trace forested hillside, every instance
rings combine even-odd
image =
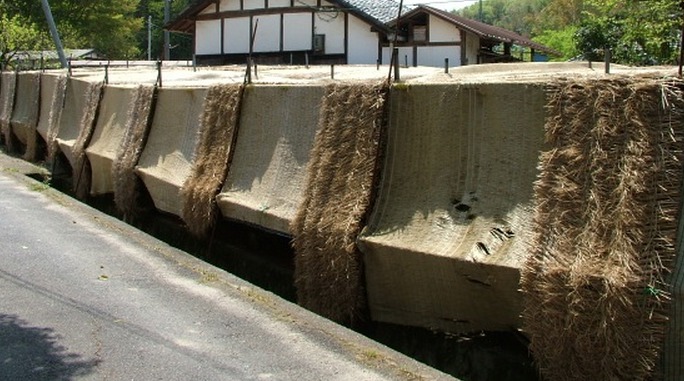
[[[557,60],[565,60],[581,56],[602,59],[604,48],[611,48],[614,62],[643,65],[675,63],[678,58],[683,18],[680,0],[482,0],[481,15],[479,3],[458,11],[461,15],[515,31],[563,53]],[[163,48],[164,0],[49,0],[65,47],[70,48],[94,48],[104,57],[111,59],[146,59],[148,55],[148,26],[151,26],[151,58],[161,58]],[[54,46],[47,27],[40,0],[0,0],[0,63],[7,62],[15,51],[32,50],[53,50]],[[191,59],[192,36],[171,33],[171,59]],[[172,18],[181,12],[192,0],[169,0]]]
[[[160,57],[163,47],[164,0],[118,0],[114,1],[92,0],[50,0],[49,2],[64,46],[71,49],[86,48],[93,48],[104,57],[111,59],[146,59],[148,55],[148,23],[151,15],[151,54],[154,59]],[[0,0],[0,63],[7,62],[16,51],[35,50],[54,50],[54,45],[49,33],[40,0]],[[173,59],[190,58],[192,37],[184,35],[171,34],[171,55]],[[172,0],[170,4],[172,17],[181,12],[193,0]]]
[[[482,14],[478,3],[459,11],[460,15],[479,20],[481,16],[484,22],[515,31],[562,52],[563,56],[555,59],[565,60],[583,55],[596,59],[603,59],[603,50],[607,47],[611,49],[614,62],[639,65],[666,64],[674,63],[678,58],[681,35],[682,15],[681,1],[677,0],[482,0]]]

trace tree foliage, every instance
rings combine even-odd
[[[562,60],[582,54],[591,59],[602,59],[605,48],[611,50],[614,62],[628,64],[670,64],[676,62],[680,43],[682,20],[681,0],[483,0],[483,16],[484,22],[515,31],[563,53]],[[479,4],[475,4],[459,12],[464,16],[477,19],[479,11]]]

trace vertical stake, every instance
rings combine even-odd
[[[449,58],[445,58],[444,63],[445,61],[444,65],[446,75],[447,74],[449,73]]]
[[[400,66],[398,62],[399,49],[395,47],[393,52],[393,56],[394,74],[394,79],[397,83],[401,81],[400,76]]]
[[[335,71],[334,69],[335,65],[333,64],[331,64],[331,79],[335,80]]]
[[[158,59],[157,62],[157,70],[158,74],[157,79],[157,85],[160,89],[162,86],[162,63],[161,59]]]

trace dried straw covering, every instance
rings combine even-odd
[[[21,135],[25,142],[26,146],[23,158],[29,161],[35,161],[37,157],[38,133],[36,127],[37,127],[40,104],[40,96],[41,74],[36,72],[20,74],[17,83],[16,95],[17,99],[11,123],[15,135]]]
[[[386,124],[385,106],[388,90],[387,85],[347,84],[333,84],[328,87],[322,104],[318,130],[309,162],[307,185],[303,201],[292,224],[293,244],[295,251],[295,280],[299,304],[333,320],[346,324],[353,324],[366,314],[366,302],[361,255],[356,245],[356,239],[361,230],[370,206],[377,170],[377,164],[381,146],[381,137]]]
[[[86,91],[85,97],[86,101],[82,116],[79,125],[79,133],[73,145],[72,152],[74,159],[73,172],[73,179],[74,189],[76,196],[83,199],[87,196],[91,187],[91,180],[90,176],[91,172],[90,165],[85,150],[91,139],[95,126],[96,119],[104,85],[101,81],[94,83],[90,83]]]
[[[0,103],[0,127],[7,149],[11,152],[14,150],[11,129],[11,118],[14,107],[16,88],[16,73],[12,72],[3,72],[2,75],[1,87],[2,103]]]
[[[231,154],[237,132],[242,95],[244,86],[240,85],[216,85],[209,88],[203,107],[198,134],[198,142],[195,148],[193,163],[190,176],[186,180],[180,191],[180,196],[183,202],[182,218],[191,232],[198,237],[203,237],[207,235],[216,219],[218,207],[215,199],[226,179]]]
[[[115,205],[127,220],[134,216],[142,185],[141,181],[134,171],[144,148],[149,131],[151,116],[153,108],[155,87],[142,85],[136,88],[130,102],[128,114],[126,118],[125,132],[122,138],[112,165],[112,174]]]
[[[674,79],[618,78],[598,81],[561,82],[550,87],[546,133],[551,149],[540,157],[540,177],[534,189],[538,203],[534,223],[533,254],[523,272],[522,287],[525,295],[524,328],[531,338],[531,349],[543,374],[550,380],[647,380],[655,374],[663,342],[668,311],[668,286],[665,280],[673,265],[682,180],[684,139],[682,83]]]
[[[62,75],[58,77],[52,96],[52,98],[47,125],[46,140],[48,151],[48,161],[53,161],[55,155],[58,151],[57,135],[59,131],[59,122],[66,95],[68,79],[67,76]]]

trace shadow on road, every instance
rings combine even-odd
[[[99,362],[98,360],[83,360],[80,355],[71,353],[58,343],[58,338],[53,329],[47,328],[32,327],[26,322],[13,315],[0,314],[0,380],[24,380],[31,381],[48,380],[53,381],[70,380],[75,377],[92,373]]]

